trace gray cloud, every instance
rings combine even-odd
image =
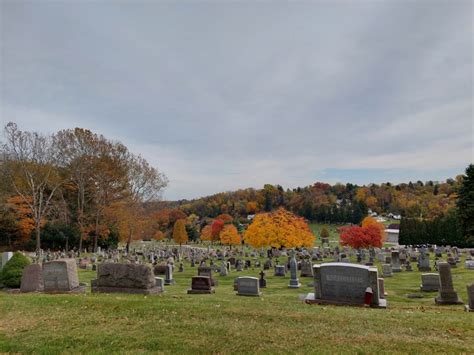
[[[460,172],[473,158],[473,94],[472,1],[253,2],[249,1],[222,2],[25,2],[1,1],[1,121],[17,121],[23,128],[47,131],[76,126],[86,127],[123,142],[155,164],[169,176],[171,184],[165,198],[191,197],[240,187],[259,186],[267,182],[292,186],[309,184],[316,179],[341,179],[340,174],[327,174],[338,169],[348,174],[346,180],[367,178],[365,182],[376,181],[386,176],[377,169],[399,169],[392,177],[406,180],[429,175],[441,180],[448,169]],[[369,169],[375,175],[351,175],[351,169]]]

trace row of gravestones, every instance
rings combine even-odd
[[[383,279],[378,278],[377,269],[361,265],[341,263],[327,263],[313,266],[315,292],[309,294],[306,298],[306,303],[328,303],[358,305],[365,305],[375,307],[386,307],[386,302],[384,298]],[[150,294],[155,294],[163,292],[165,283],[162,278],[156,277],[151,268],[146,265],[136,264],[126,264],[106,263],[99,266],[97,279],[92,281],[91,288],[93,292],[102,292],[109,293],[116,292]],[[21,282],[20,292],[42,291],[48,293],[60,293],[85,292],[85,285],[79,284],[75,259],[64,259],[44,263],[43,266],[36,264],[29,265],[24,270]],[[439,265],[439,293],[435,300],[439,304],[461,304],[462,302],[453,287],[450,265],[442,261]],[[188,293],[214,293],[214,288],[217,284],[217,280],[212,279],[212,269],[207,267],[200,267],[198,276],[193,277],[191,287]],[[257,296],[261,294],[259,279],[252,277],[240,277],[236,279],[238,295],[250,295]],[[292,258],[291,268],[292,272],[289,287],[299,287],[295,266],[296,260]],[[468,310],[474,310],[474,285],[469,285],[468,290]],[[422,281],[422,289],[429,290],[429,282],[433,283],[433,276],[423,276]],[[169,264],[164,272],[171,272],[172,268]],[[167,279],[172,279],[172,275],[167,274]]]

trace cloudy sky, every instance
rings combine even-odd
[[[387,181],[440,180],[460,174],[473,159],[473,2],[469,0],[419,1],[217,1],[21,1],[1,0],[1,63],[0,122],[16,121],[21,129],[51,132],[65,128],[84,127],[123,142],[135,153],[140,153],[169,177],[170,185],[164,195],[166,199],[190,198],[245,187],[260,187],[265,183],[280,184],[286,187],[304,186],[316,181],[366,183]]]

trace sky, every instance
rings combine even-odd
[[[365,184],[369,183],[441,180],[461,174],[474,157],[473,98],[473,2],[469,0],[367,1],[111,1],[24,1],[0,0],[0,124],[15,121],[21,129],[50,133],[66,128],[83,127],[120,141],[167,175],[170,182],[163,196],[169,200],[191,198],[248,187],[260,188],[266,183],[279,184],[286,188],[309,185],[317,181]]]

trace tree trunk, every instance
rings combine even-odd
[[[129,236],[127,240],[126,249],[127,255],[129,252],[130,246],[132,238],[132,231],[131,233],[130,231]]]
[[[40,236],[40,223],[36,223],[35,227],[36,243],[36,251],[39,251],[41,249]]]
[[[94,241],[93,252],[96,253],[97,251],[98,238],[99,230],[99,225],[98,221],[99,217],[97,213],[96,217],[95,226]]]

